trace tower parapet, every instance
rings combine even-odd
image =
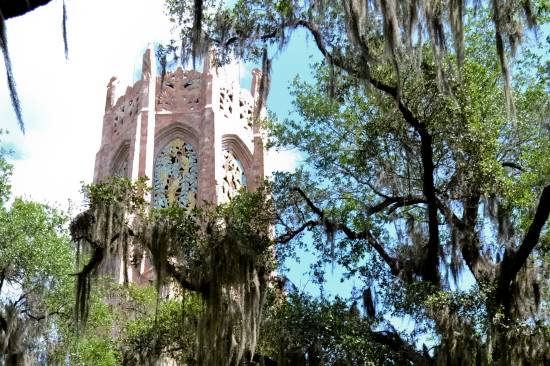
[[[108,83],[101,146],[96,156],[94,181],[98,182],[108,176],[122,176],[134,179],[145,176],[151,178],[153,206],[161,207],[176,203],[189,207],[206,202],[214,204],[226,202],[241,186],[254,191],[262,182],[264,175],[264,144],[260,126],[256,125],[253,119],[256,102],[259,71],[254,69],[252,79],[251,92],[241,87],[229,69],[210,67],[210,59],[206,58],[203,72],[179,68],[162,76],[156,73],[154,53],[148,48],[143,57],[142,78],[131,86],[115,101],[116,77]]]

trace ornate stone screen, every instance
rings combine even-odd
[[[222,192],[224,196],[228,201],[235,197],[238,192],[241,188],[246,188],[247,183],[246,178],[242,164],[230,151],[226,150],[223,152],[224,156],[223,164],[224,176],[222,184]]]
[[[190,210],[194,208],[196,204],[197,186],[198,175],[197,156],[191,144],[185,142],[178,138],[173,140],[160,151],[157,155],[155,161],[153,181],[153,206],[156,208],[163,208],[176,205]]]

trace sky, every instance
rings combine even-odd
[[[170,39],[171,26],[165,13],[162,0],[103,0],[87,1],[67,0],[69,59],[65,61],[62,34],[62,0],[54,0],[49,4],[23,16],[7,20],[8,46],[19,96],[22,106],[26,132],[24,136],[20,130],[10,101],[5,74],[4,64],[0,62],[0,112],[0,129],[8,130],[10,134],[0,136],[0,140],[15,151],[10,162],[15,166],[12,180],[13,194],[53,205],[76,214],[81,207],[82,197],[80,193],[82,182],[88,183],[92,181],[96,153],[99,148],[107,82],[115,75],[120,79],[118,90],[125,90],[125,85],[133,84],[136,72],[141,66],[142,53],[148,44]],[[306,79],[310,77],[309,64],[320,58],[319,54],[310,48],[303,32],[297,31],[286,51],[276,56],[272,68],[272,82],[267,107],[276,113],[280,120],[292,116],[292,98],[288,92],[289,83],[297,74]],[[318,293],[307,272],[312,256],[304,253],[301,263],[289,262],[289,276],[299,289]],[[267,152],[266,173],[278,170],[293,170],[300,161],[300,155],[292,151]],[[241,86],[248,88],[250,83],[249,71],[254,65],[240,65]],[[348,295],[351,284],[343,288]],[[342,289],[338,280],[334,285]]]
[[[9,98],[7,86],[0,89],[0,112],[3,118],[0,127],[10,131],[9,137],[3,137],[15,149],[14,172],[12,183],[14,194],[67,207],[68,198],[79,203],[81,181],[90,182],[93,177],[95,154],[99,148],[106,87],[111,76],[116,75],[121,79],[121,85],[132,82],[134,62],[148,42],[168,37],[170,25],[163,14],[161,1],[145,0],[125,0],[67,1],[68,20],[69,60],[64,58],[61,21],[62,17],[62,1],[54,0],[51,3],[21,17],[7,20],[7,33],[9,49],[26,127],[25,136],[19,130]],[[3,85],[7,85],[2,69]]]
[[[134,71],[141,66],[142,52],[148,44],[169,39],[171,26],[165,13],[162,0],[105,0],[87,1],[67,0],[69,59],[65,61],[62,36],[62,0],[54,1],[20,17],[7,20],[8,45],[27,134],[21,134],[10,101],[3,62],[0,66],[2,82],[0,90],[0,128],[9,131],[9,135],[0,137],[14,152],[12,160],[14,167],[12,182],[14,195],[49,203],[67,209],[69,200],[76,206],[81,202],[80,188],[82,182],[92,182],[95,156],[100,144],[102,120],[104,112],[106,85],[114,74],[120,79],[119,91],[134,83]],[[290,97],[286,91],[288,81],[298,73],[306,70],[307,65],[302,63],[293,71],[293,59],[286,56],[274,65],[274,81],[268,106],[283,115],[287,115],[290,107]],[[269,152],[266,171],[294,169],[298,155],[292,152]],[[250,87],[245,65],[240,67],[245,89]]]
[[[68,209],[70,201],[76,214],[82,198],[80,192],[81,182],[90,183],[93,177],[95,155],[100,145],[102,121],[104,112],[106,85],[114,74],[120,79],[119,90],[124,90],[126,85],[133,85],[135,70],[141,66],[142,52],[148,44],[170,39],[170,24],[164,12],[163,0],[97,0],[91,1],[67,0],[68,22],[69,59],[65,61],[62,36],[62,0],[53,0],[51,3],[21,17],[7,20],[8,46],[26,127],[26,135],[20,132],[9,97],[4,66],[0,61],[0,129],[10,131],[9,135],[0,137],[4,144],[14,150],[12,161],[14,168],[12,183],[14,195],[52,204],[64,209]],[[320,59],[319,53],[309,46],[303,32],[296,31],[291,42],[273,62],[271,89],[267,107],[276,113],[280,120],[293,116],[292,98],[288,92],[288,85],[297,74],[306,79],[310,78],[309,64]],[[288,276],[298,289],[317,295],[318,290],[307,273],[313,258],[311,254],[302,252],[302,261],[285,263],[289,268]],[[300,162],[300,155],[293,151],[268,152],[266,171],[293,170]],[[338,279],[342,270],[327,268],[329,278],[326,288],[328,293],[349,296],[354,285],[361,287],[361,283],[346,282],[341,284]],[[252,65],[240,67],[242,86],[249,88],[250,78],[247,74]],[[410,328],[411,324],[395,321],[402,328]]]

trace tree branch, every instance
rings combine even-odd
[[[391,270],[392,274],[397,276],[399,273],[399,267],[396,259],[390,256],[372,234],[367,230],[357,232],[345,225],[340,223],[334,223],[326,217],[323,211],[312,202],[302,189],[298,187],[293,187],[292,190],[296,191],[306,202],[308,206],[320,219],[322,224],[326,227],[330,227],[344,233],[349,240],[365,240],[383,259],[387,263]]]
[[[437,199],[437,205],[439,210],[445,217],[448,222],[455,226],[460,230],[464,230],[464,222],[446,205],[439,199]]]
[[[88,262],[82,269],[81,271],[76,274],[79,277],[84,277],[88,275],[100,265],[104,257],[104,248],[97,246],[95,248],[92,256]]]
[[[422,274],[425,280],[429,281],[435,284],[439,284],[439,272],[438,268],[439,254],[439,226],[437,214],[438,207],[433,175],[434,169],[432,143],[432,137],[424,124],[420,122],[414,114],[403,102],[397,88],[384,83],[382,81],[375,79],[370,75],[368,50],[363,49],[363,60],[364,66],[360,71],[356,70],[348,64],[341,58],[328,51],[326,47],[320,31],[314,23],[300,19],[295,25],[305,27],[313,36],[318,49],[331,63],[347,71],[368,82],[376,88],[394,99],[398,103],[398,108],[406,122],[419,134],[421,141],[421,157],[423,168],[423,193],[426,199],[428,208],[428,225],[429,237],[427,247],[426,257],[423,263]]]
[[[525,169],[518,164],[513,162],[506,161],[501,163],[501,164],[503,167],[507,167],[515,169],[520,171],[524,171]]]
[[[506,312],[509,312],[510,298],[509,294],[511,284],[516,278],[517,274],[525,264],[530,254],[538,243],[542,229],[548,220],[550,213],[550,184],[544,188],[539,200],[539,203],[536,210],[534,218],[520,246],[516,252],[509,250],[505,252],[503,260],[500,265],[499,276],[497,282],[497,301],[504,306]]]
[[[538,242],[543,227],[548,220],[550,213],[550,184],[544,188],[539,200],[539,203],[533,220],[523,240],[521,245],[515,255],[514,258],[512,270],[512,277],[515,277],[518,271],[522,268],[530,254]]]
[[[27,315],[30,318],[38,322],[42,320],[46,319],[47,316],[58,315],[67,315],[59,310],[50,312],[50,313],[45,314],[41,315],[35,315],[31,314],[28,310],[24,310],[20,312],[23,313]]]
[[[276,243],[284,244],[289,242],[290,241],[296,236],[302,232],[306,229],[311,229],[314,227],[323,224],[319,221],[309,220],[302,225],[298,228],[297,229],[293,229],[287,228],[287,232],[282,235],[277,237],[275,240]]]
[[[6,271],[6,267],[4,267],[0,273],[0,295],[1,293],[5,279]]]
[[[426,366],[433,365],[434,361],[428,356],[418,351],[411,345],[403,340],[397,333],[393,332],[381,331],[383,332],[372,332],[370,335],[371,339],[376,342],[387,346],[395,352],[400,354],[410,361],[415,365],[420,366]]]
[[[167,260],[165,264],[167,273],[171,276],[184,288],[188,290],[201,293],[205,293],[205,287],[201,284],[197,284],[193,283],[186,278],[182,273],[178,271],[174,265]]]
[[[48,4],[52,0],[0,0],[0,11],[4,18],[7,19],[19,16],[31,11],[41,6]]]
[[[389,197],[384,200],[378,204],[366,210],[369,215],[380,212],[389,207],[388,213],[394,212],[398,208],[412,205],[420,203],[427,203],[427,201],[422,197],[408,196],[403,197]]]

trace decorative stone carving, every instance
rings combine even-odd
[[[200,100],[200,86],[202,74],[195,71],[183,71],[180,67],[174,72],[170,72],[166,73],[162,84],[159,89],[157,97],[157,110],[175,111],[194,110],[196,104],[198,104]],[[159,79],[159,86],[160,84],[160,77]]]
[[[241,92],[239,99],[239,118],[242,125],[245,129],[251,131],[252,129],[252,123],[253,123],[252,119],[253,115],[253,100],[251,96]]]
[[[220,86],[219,99],[219,105],[220,111],[224,112],[224,116],[229,119],[233,112],[233,92],[227,88],[222,86],[221,88]]]
[[[155,160],[153,182],[153,204],[155,208],[164,208],[176,205],[185,208],[189,211],[195,207],[197,198],[198,169],[197,156],[192,146],[178,138],[172,141],[158,153]]]
[[[125,156],[121,156],[115,163],[114,167],[113,168],[112,176],[116,177],[127,178],[128,176],[128,157],[127,150]]]
[[[135,117],[138,112],[138,109],[140,97],[136,92],[136,88],[128,87],[126,94],[118,99],[116,104],[113,109],[114,116],[113,127],[113,134],[118,135],[123,126],[130,123],[134,121]]]
[[[222,183],[222,192],[224,199],[229,200],[235,197],[240,189],[245,188],[246,190],[247,181],[246,183],[246,178],[242,164],[230,151],[226,150],[223,153],[224,160],[223,163],[224,177]]]

